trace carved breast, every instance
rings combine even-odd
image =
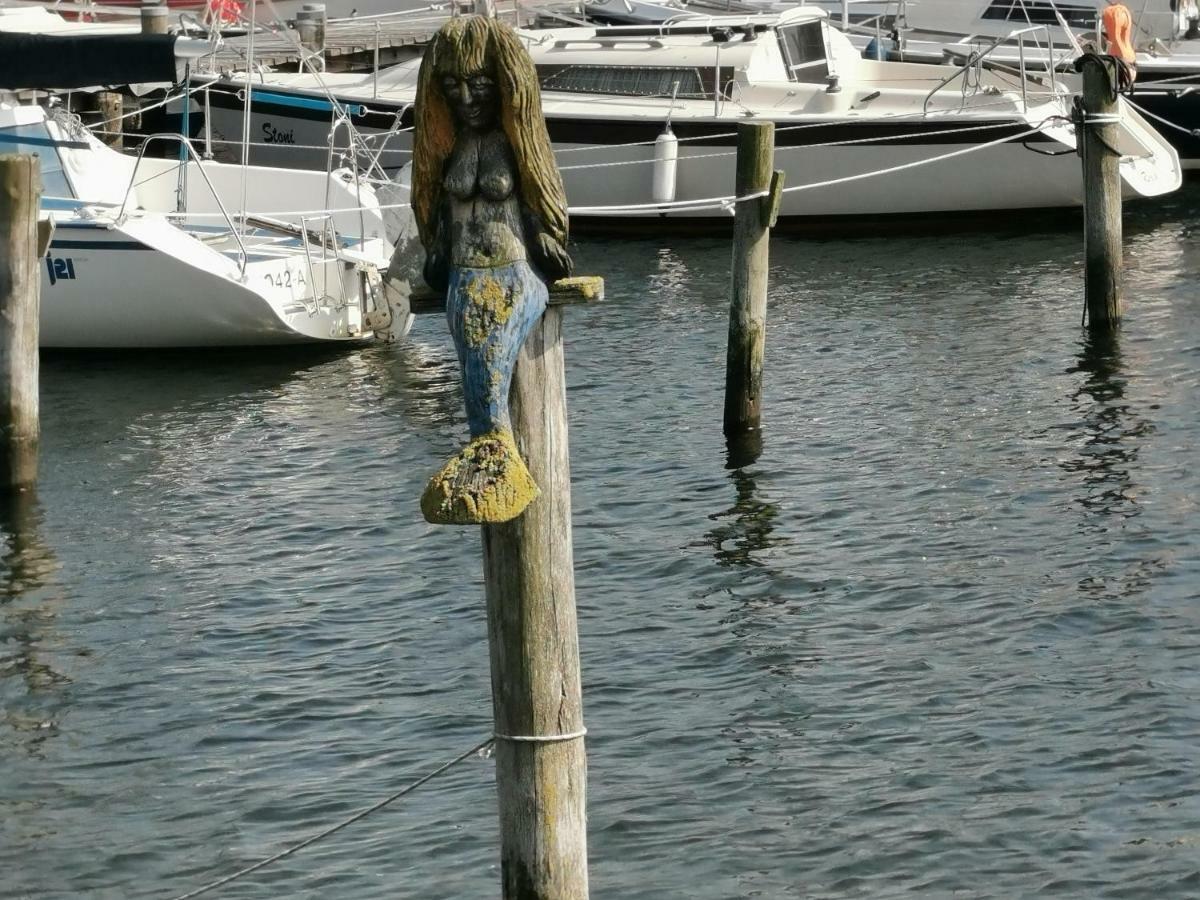
[[[480,138],[473,135],[459,140],[456,146],[444,178],[444,188],[455,198],[466,201],[479,196],[491,201],[503,201],[512,196],[515,186],[515,160],[503,131],[495,131]]]

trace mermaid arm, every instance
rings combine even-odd
[[[550,282],[569,276],[573,268],[573,263],[563,244],[551,234],[540,217],[522,202],[521,210],[527,245],[533,264]]]
[[[433,225],[434,237],[427,252],[423,270],[423,277],[431,289],[440,294],[444,294],[449,284],[450,254],[448,221],[449,213],[443,202],[435,208]]]

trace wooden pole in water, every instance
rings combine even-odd
[[[505,523],[481,525],[490,653],[501,841],[503,900],[585,900],[589,896],[586,836],[586,765],[572,549],[570,477],[562,324],[563,306],[602,301],[604,286],[600,278],[577,277],[550,284],[549,306],[522,345],[513,375],[509,406],[516,445],[541,493],[518,517]],[[416,289],[409,300],[414,314],[444,312],[445,298],[427,289]]]
[[[0,436],[0,491],[13,491],[31,486],[36,482],[39,432],[39,344],[40,280],[38,218],[41,190],[39,162],[35,156],[0,156]]]
[[[737,436],[760,428],[762,374],[765,340],[769,235],[782,183],[782,172],[772,179],[774,124],[769,122],[743,122],[738,124],[735,195],[741,197],[772,189],[772,195],[738,203],[735,212],[732,261],[731,303],[728,335],[724,427],[726,436]]]
[[[140,10],[141,32],[145,34],[167,34],[169,23],[169,10],[165,4],[153,2],[143,4]]]
[[[514,433],[520,452],[542,493],[517,520],[482,527],[497,765],[504,900],[583,900],[588,897],[586,834],[586,769],[572,549],[570,483],[561,308],[550,307],[524,344],[515,371],[511,398]]]
[[[100,139],[114,149],[123,149],[123,96],[118,92],[111,92],[105,91],[96,93],[97,108],[101,117],[101,130]]]
[[[1085,255],[1085,293],[1089,324],[1093,328],[1116,328],[1122,316],[1123,269],[1122,248],[1122,200],[1118,153],[1114,151],[1119,138],[1119,124],[1096,121],[1095,117],[1115,116],[1118,108],[1116,91],[1109,68],[1102,57],[1088,55],[1081,59],[1083,82],[1083,127],[1076,130],[1081,133],[1083,168]]]

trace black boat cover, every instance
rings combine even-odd
[[[179,80],[174,49],[176,36],[151,34],[67,36],[0,32],[0,89],[65,89],[143,83],[175,83]]]

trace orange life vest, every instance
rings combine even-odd
[[[1111,4],[1104,9],[1102,15],[1103,30],[1108,54],[1119,58],[1130,65],[1135,65],[1136,57],[1131,41],[1132,21],[1128,8],[1120,4]]]

